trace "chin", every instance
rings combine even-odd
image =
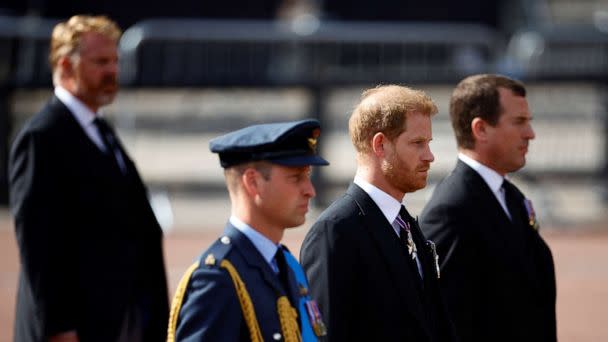
[[[295,219],[286,226],[286,228],[293,228],[303,225],[305,221],[305,217],[303,215],[300,219],[300,217],[296,219]]]
[[[114,100],[116,96],[116,93],[112,93],[114,94],[107,94],[101,95],[97,97],[97,101],[100,107],[103,106],[105,106],[111,104]]]

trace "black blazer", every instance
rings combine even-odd
[[[556,341],[556,323],[555,312],[556,290],[553,260],[550,250],[538,233],[529,224],[521,192],[517,191],[519,207],[512,212],[513,222],[509,219],[491,190],[479,174],[459,160],[455,170],[438,185],[421,216],[421,225],[424,233],[437,243],[441,264],[441,284],[450,314],[461,340],[474,342],[479,341]]]
[[[325,210],[307,234],[302,246],[300,259],[309,279],[312,295],[317,300],[328,326],[328,341],[453,341],[452,328],[440,298],[433,260],[428,249],[424,247],[424,239],[416,224],[413,230],[425,276],[422,283],[414,267],[408,265],[406,248],[400,242],[392,227],[375,203],[359,186],[352,184],[344,195]]]
[[[10,200],[20,254],[21,267],[17,297],[15,328],[15,341],[42,341],[47,337],[63,331],[77,330],[81,341],[111,341],[116,339],[128,309],[139,308],[144,311],[145,341],[161,341],[165,339],[168,314],[168,298],[162,248],[162,233],[148,202],[146,190],[133,163],[123,151],[127,166],[127,175],[122,174],[110,155],[103,153],[89,138],[65,105],[54,96],[42,110],[27,123],[18,135],[11,150],[9,170],[10,184]]]

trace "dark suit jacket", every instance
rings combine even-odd
[[[512,222],[507,216],[489,187],[477,172],[459,160],[455,170],[438,185],[421,216],[421,225],[424,233],[437,244],[441,262],[441,283],[451,316],[462,341],[536,341],[556,341],[555,303],[556,295],[554,268],[551,252],[535,229],[529,226],[527,213],[523,204],[523,195],[518,191],[519,208],[514,210]]]
[[[278,277],[252,243],[243,233],[228,223],[224,232],[225,238],[219,239],[199,257],[199,266],[191,275],[179,313],[176,331],[176,341],[251,341],[233,282],[228,272],[219,265],[225,259],[232,263],[245,285],[252,302],[264,341],[273,341],[276,333],[282,334],[277,308],[277,301],[280,296],[287,295],[294,308],[301,295],[294,274],[289,272],[289,290],[285,290]],[[212,253],[214,261],[214,265],[206,265],[206,259]]]
[[[168,311],[168,300],[162,249],[162,233],[149,204],[145,188],[133,163],[126,154],[127,174],[123,175],[110,155],[102,152],[89,138],[65,105],[54,96],[42,110],[29,121],[18,135],[12,147],[10,159],[10,199],[20,253],[21,267],[19,281],[15,327],[15,341],[42,341],[47,337],[64,331],[77,330],[81,341],[112,341],[117,337],[128,309],[138,308],[144,310],[144,322],[148,328],[145,335],[146,341],[165,340]]]
[[[413,227],[415,241],[418,248],[425,276],[423,286],[415,268],[408,265],[406,248],[400,242],[392,227],[375,203],[359,186],[352,184],[344,195],[325,210],[307,234],[302,246],[300,259],[309,279],[313,296],[318,302],[328,326],[329,341],[453,341],[451,324],[448,320],[441,300],[433,261],[417,225]]]

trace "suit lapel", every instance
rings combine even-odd
[[[421,293],[414,277],[418,277],[420,275],[413,274],[406,262],[401,246],[391,226],[375,203],[361,188],[352,183],[347,191],[347,195],[353,198],[361,210],[363,223],[367,229],[377,246],[379,251],[383,256],[395,285],[398,289],[401,301],[404,303],[404,308],[409,308],[413,317],[417,319],[420,325],[430,337],[429,328],[421,318],[426,316],[421,299],[422,293]]]
[[[67,137],[73,137],[80,142],[72,147],[82,152],[88,159],[93,157],[97,160],[96,165],[108,164],[115,169],[115,161],[109,158],[113,158],[99,148],[86,133],[84,129],[69,110],[54,94],[49,101],[50,111],[57,116],[62,128],[66,133],[61,136]],[[128,174],[132,174],[136,173],[135,165],[126,152],[120,138],[113,132],[118,146],[125,162]]]
[[[518,228],[521,236],[521,249],[524,260],[522,267],[525,270],[528,277],[529,283],[534,285],[534,289],[539,292],[543,291],[539,282],[539,278],[535,273],[535,258],[534,253],[530,252],[534,249],[533,245],[540,243],[540,237],[537,232],[529,223],[527,213],[524,202],[525,198],[524,194],[519,189],[513,185],[513,202],[511,205],[513,208],[512,212],[513,220],[513,225]]]
[[[411,228],[413,238],[418,250],[418,257],[424,273],[424,278],[421,283],[424,284],[424,290],[429,289],[434,277],[436,277],[435,270],[434,260],[429,257],[429,253],[426,243],[427,240],[422,232],[418,223],[418,219],[414,219]]]
[[[502,249],[501,255],[509,256],[507,262],[517,269],[522,270],[528,279],[528,284],[532,284],[536,285],[535,276],[532,274],[531,263],[526,252],[526,242],[529,238],[526,229],[532,229],[526,225],[522,218],[523,202],[519,205],[511,212],[512,219],[509,219],[504,210],[487,184],[479,174],[467,165],[459,160],[455,172],[460,173],[466,185],[468,191],[472,192],[476,199],[475,202],[481,205],[477,213],[470,213],[473,215],[481,215],[487,229],[481,233],[489,235],[486,240],[494,243]],[[519,198],[515,201],[519,202]]]
[[[481,217],[488,229],[484,233],[496,235],[492,240],[499,242],[504,249],[514,251],[521,240],[517,237],[520,235],[519,229],[507,215],[490,188],[480,175],[474,170],[464,163],[459,160],[455,171],[459,177],[463,179],[466,189],[475,199],[475,203],[479,204],[479,208],[474,208],[475,212],[469,214]]]

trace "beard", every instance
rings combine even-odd
[[[113,93],[103,93],[99,94],[96,98],[96,101],[99,107],[105,106],[111,104],[114,100],[117,93],[115,92],[111,92]]]
[[[77,82],[75,92],[75,96],[82,100],[86,104],[94,109],[111,104],[114,100],[118,91],[118,84],[117,77],[113,75],[107,75],[98,82],[96,83],[91,82],[92,80],[83,79]]]
[[[382,172],[388,183],[393,187],[403,193],[409,193],[424,188],[426,185],[426,177],[422,177],[418,174],[417,170],[424,167],[422,166],[413,168],[398,157],[395,153],[381,163],[381,168]]]

